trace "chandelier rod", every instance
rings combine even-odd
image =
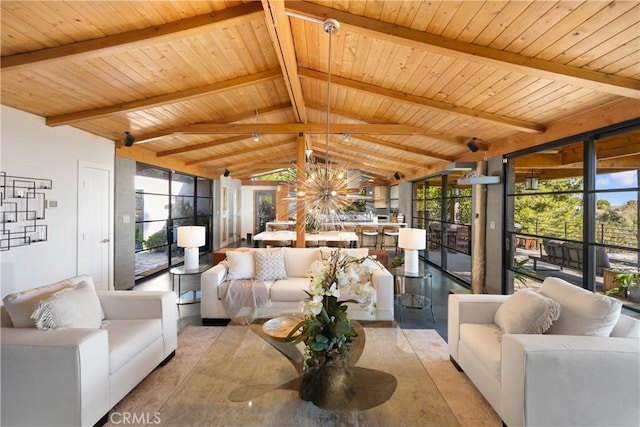
[[[328,153],[329,149],[329,126],[330,104],[330,95],[331,73],[331,57],[332,35],[337,32],[339,25],[338,21],[329,18],[324,23],[323,28],[325,32],[329,34],[328,64],[327,90],[326,99],[327,104],[326,115],[326,124],[325,147],[325,176],[328,176],[329,161],[329,157]]]

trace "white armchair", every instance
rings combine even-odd
[[[4,312],[1,333],[1,424],[13,426],[28,425],[92,426],[107,415],[108,411],[154,369],[174,356],[177,345],[177,322],[175,296],[172,292],[109,291],[97,293],[106,317],[100,329],[63,329],[43,330],[25,327],[13,328]]]
[[[458,295],[449,295],[448,312],[448,343],[452,362],[461,368],[508,426],[627,426],[640,424],[640,321],[621,314],[612,330],[607,336],[593,336],[556,334],[551,330],[545,334],[504,334],[494,323],[494,314],[509,296],[497,295]],[[581,313],[572,302],[585,301],[586,294],[593,295],[594,299],[604,298],[557,279],[547,280],[543,285],[547,290],[560,288],[568,298],[561,301],[560,319],[572,314],[589,316],[589,310],[593,307],[585,303]]]

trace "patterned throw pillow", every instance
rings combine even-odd
[[[256,275],[256,280],[264,281],[271,280],[286,279],[287,277],[285,266],[283,249],[276,249],[274,250],[256,250],[255,253]]]

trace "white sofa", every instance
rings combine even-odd
[[[269,293],[269,307],[298,310],[300,302],[309,297],[304,291],[308,290],[309,283],[308,271],[313,261],[320,259],[322,253],[326,254],[336,248],[283,248],[286,273],[286,279],[264,282]],[[204,324],[216,323],[216,319],[230,319],[223,303],[223,297],[220,287],[228,278],[229,264],[225,261],[204,272],[201,276],[201,315]],[[386,312],[393,316],[393,277],[390,272],[379,264],[373,274],[372,283],[376,290],[376,312]],[[354,317],[363,320],[376,318],[357,304],[349,304],[349,313],[355,313]],[[366,247],[356,249],[342,249],[354,256],[361,257],[369,255]],[[254,249],[240,248],[243,252],[271,250],[269,249]],[[341,299],[348,299],[349,295],[341,295]]]
[[[505,334],[493,321],[498,308],[511,296],[458,294],[448,296],[448,344],[452,362],[461,368],[499,415],[507,426],[640,426],[640,321],[620,314],[620,303],[602,295],[594,294],[560,279],[546,278],[538,292],[560,303],[560,316],[545,334]]]
[[[177,345],[177,311],[173,292],[114,291],[97,291],[104,317],[101,328],[71,328],[42,330],[35,327],[14,327],[12,320],[15,307],[2,306],[1,353],[1,425],[6,426],[91,426],[106,418],[109,410],[160,364],[166,363],[175,353]],[[20,294],[27,310],[38,300],[40,291],[44,289],[43,295],[50,295],[52,290],[75,285],[82,281],[91,281],[90,276],[77,276],[54,284],[34,289]]]

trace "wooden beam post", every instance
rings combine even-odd
[[[473,202],[472,235],[473,248],[472,253],[472,266],[471,285],[473,294],[486,293],[485,283],[486,263],[486,217],[487,189],[485,184],[477,184],[473,186]],[[486,161],[482,160],[477,162],[476,172],[483,175],[487,173]]]
[[[304,189],[304,184],[306,180],[306,169],[305,171],[306,158],[305,149],[306,151],[305,138],[305,134],[301,131],[297,136],[296,141],[297,149],[296,154],[297,174],[297,190],[298,192]],[[304,197],[297,196],[296,199],[296,248],[305,248],[305,235],[306,213],[306,207]]]

